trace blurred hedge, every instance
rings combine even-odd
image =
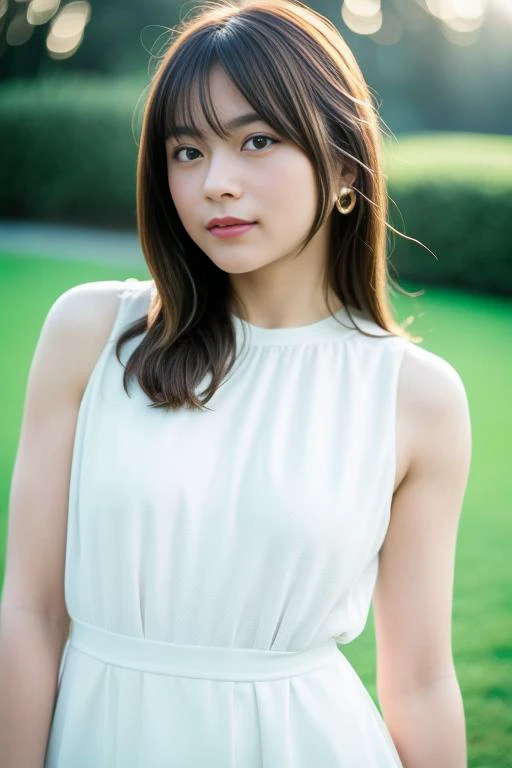
[[[121,228],[135,228],[135,169],[140,122],[145,99],[144,82],[76,77],[35,82],[15,81],[0,88],[0,140],[4,149],[0,166],[0,216]],[[393,276],[505,294],[512,294],[512,137],[464,134],[416,134],[385,141],[385,164],[390,196],[390,222],[396,229],[421,242],[426,248],[397,235],[390,236],[390,256]]]
[[[32,82],[12,81],[0,87],[0,142],[5,149],[0,166],[0,216],[125,228],[135,228],[135,177],[137,146],[137,133],[135,123],[135,106],[144,89],[130,82],[77,77]]]
[[[463,287],[485,292],[512,294],[512,136],[457,134],[423,134],[398,137],[399,144],[387,143],[385,161],[390,201],[390,218],[392,225],[409,237],[417,238],[432,251],[435,255],[397,235],[395,239],[396,250],[390,257],[402,277],[420,278],[423,282]]]

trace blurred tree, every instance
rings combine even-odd
[[[510,133],[512,126],[512,90],[510,86],[512,71],[512,13],[505,10],[506,0],[488,0],[478,29],[465,33],[455,30],[428,11],[425,0],[372,0],[382,15],[382,27],[374,34],[360,34],[348,25],[345,8],[357,8],[360,0],[311,0],[309,4],[330,19],[339,29],[354,53],[377,99],[382,117],[394,132],[422,130],[451,130]],[[10,78],[34,78],[74,71],[119,77],[147,78],[149,50],[160,49],[168,38],[168,31],[203,3],[197,0],[72,0],[0,0],[0,83]],[[59,33],[51,44],[52,31],[58,23]],[[442,0],[447,6],[452,0]]]
[[[79,70],[99,74],[140,75],[147,68],[148,54],[144,47],[150,47],[159,34],[178,23],[184,3],[177,0],[129,0],[73,0],[66,2],[58,0],[0,0],[0,81],[20,77],[33,78]],[[52,50],[48,43],[52,30],[58,22],[61,26],[59,35],[63,51]],[[66,34],[70,47],[65,48]]]
[[[41,64],[47,56],[46,41],[46,32],[43,27],[29,25],[26,16],[26,5],[14,0],[0,0],[0,76],[2,80],[17,77],[33,77],[38,75]]]

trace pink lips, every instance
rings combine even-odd
[[[256,223],[248,223],[244,224],[235,224],[224,226],[214,226],[209,228],[209,232],[216,237],[223,239],[238,236],[248,231],[254,227]]]

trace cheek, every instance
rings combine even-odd
[[[312,187],[314,188],[316,182],[313,167],[309,160],[306,156],[294,149],[288,151],[284,151],[276,158],[272,164],[272,182],[280,189],[296,190],[300,189],[306,192]]]
[[[168,175],[168,185],[170,194],[177,212],[182,221],[186,223],[191,214],[194,209],[193,201],[190,186],[185,183],[182,179],[178,180]]]
[[[181,197],[181,192],[183,188],[183,185],[178,183],[173,175],[169,171],[167,177],[168,182],[168,186],[170,194],[176,204],[178,203]]]
[[[279,205],[279,210],[293,211],[305,215],[316,208],[317,200],[317,183],[312,166],[307,159],[294,153],[290,158],[284,156],[272,170],[271,179],[267,176],[265,181],[266,191],[266,199],[270,201],[272,207]]]

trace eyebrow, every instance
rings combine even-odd
[[[251,113],[242,114],[231,120],[224,126],[229,133],[238,128],[258,122],[265,122],[256,112],[249,112]],[[172,136],[187,136],[202,139],[204,138],[204,134],[200,131],[192,126],[184,125],[177,125],[172,132]]]

